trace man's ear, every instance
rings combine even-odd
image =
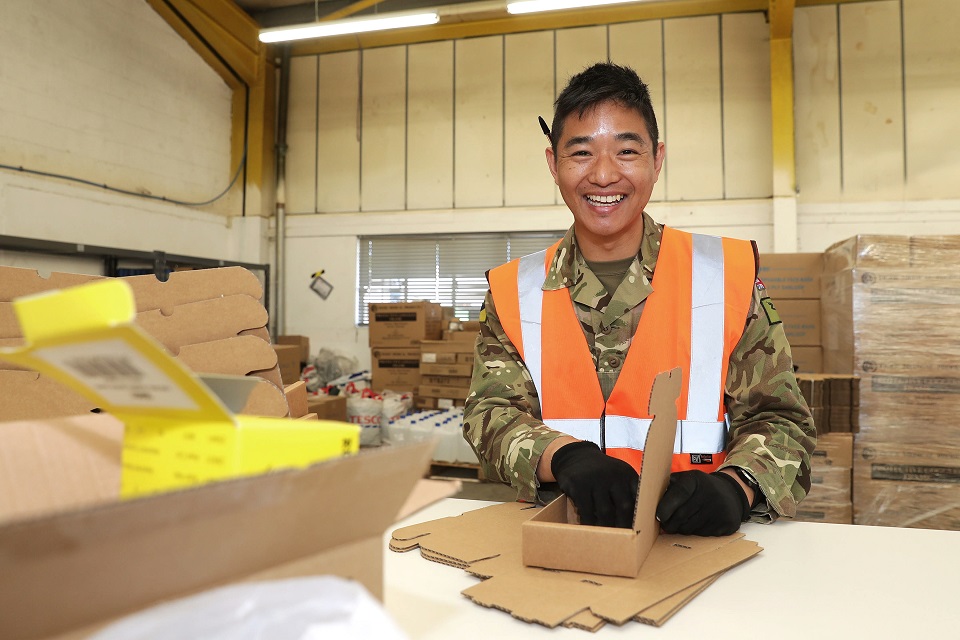
[[[552,146],[548,146],[545,150],[545,154],[548,166],[555,183],[557,184],[557,172],[556,157],[553,151]]]

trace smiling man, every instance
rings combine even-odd
[[[477,453],[486,474],[515,486],[520,500],[546,501],[559,489],[571,498],[583,524],[628,527],[632,520],[643,447],[651,417],[646,411],[656,373],[680,366],[683,376],[671,480],[656,513],[667,533],[724,535],[735,532],[744,520],[767,522],[793,514],[810,487],[810,456],[816,443],[813,420],[797,386],[784,329],[757,276],[757,253],[752,242],[686,233],[656,223],[645,211],[665,157],[647,87],[632,69],[602,62],[574,76],[557,98],[546,163],[575,222],[561,241],[541,252],[490,270],[471,389],[464,411],[464,434]]]

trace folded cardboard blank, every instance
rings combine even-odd
[[[681,371],[677,369],[659,374],[655,379],[650,400],[650,414],[654,416],[646,438],[633,525],[632,529],[583,525],[579,523],[571,501],[565,496],[560,496],[522,525],[522,558],[525,565],[547,568],[628,577],[637,576],[658,536],[659,526],[655,515],[656,507],[668,484],[677,422],[676,400],[680,393]]]

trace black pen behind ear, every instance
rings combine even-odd
[[[542,116],[538,116],[538,120],[541,128],[545,136],[550,137],[551,133],[549,128]]]

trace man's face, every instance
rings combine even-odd
[[[614,260],[628,257],[638,251],[643,229],[642,214],[660,173],[664,155],[663,142],[655,150],[643,117],[636,111],[614,102],[603,102],[588,110],[580,118],[575,112],[565,119],[556,154],[548,146],[546,154],[549,167],[565,203],[573,214],[578,243],[585,257],[591,260]]]

